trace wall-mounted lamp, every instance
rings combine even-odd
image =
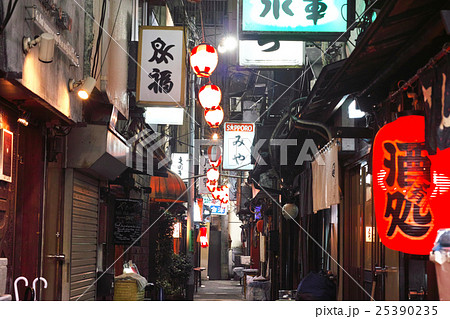
[[[30,50],[32,48],[39,44],[39,53],[38,57],[41,62],[48,63],[52,62],[54,55],[55,39],[53,35],[49,33],[42,33],[41,35],[36,37],[32,40],[31,38],[27,37],[23,37],[22,43],[23,45],[23,51],[26,55]]]
[[[28,126],[30,121],[31,113],[29,112],[24,111],[22,115],[18,118],[17,122],[25,126]]]
[[[69,91],[69,92],[73,92],[75,89],[79,87],[78,94],[79,97],[84,100],[88,99],[92,91],[96,84],[96,80],[92,77],[88,77],[85,79],[80,81],[76,81],[73,79],[69,79],[68,85]]]

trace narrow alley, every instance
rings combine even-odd
[[[207,280],[202,282],[202,287],[198,287],[196,292],[194,296],[194,301],[241,301],[245,300],[242,293],[243,286],[239,285],[239,282],[232,280]]]

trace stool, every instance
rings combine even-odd
[[[204,267],[195,267],[197,268],[193,268],[194,272],[194,280],[195,290],[197,293],[197,283],[198,281],[200,288],[201,286],[201,272],[207,269]]]

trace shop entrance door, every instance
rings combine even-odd
[[[362,160],[351,167],[346,169],[345,174],[345,200],[344,204],[345,210],[343,217],[344,232],[341,234],[344,244],[344,267],[348,272],[351,277],[344,275],[343,282],[344,287],[343,294],[344,300],[371,300],[372,298],[376,300],[384,299],[384,284],[385,284],[383,268],[383,250],[376,231],[376,225],[375,216],[373,208],[372,189],[372,177],[367,160]]]
[[[210,233],[209,245],[208,266],[208,275],[210,280],[221,280],[221,231],[211,230]]]

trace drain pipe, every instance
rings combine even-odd
[[[302,125],[307,125],[319,127],[323,129],[326,132],[328,140],[329,142],[332,138],[332,135],[330,130],[329,130],[327,126],[326,126],[322,123],[314,121],[304,120],[298,118],[294,116],[291,116],[291,118],[294,122],[299,124]],[[305,128],[305,129],[315,131],[320,134],[317,130]]]

